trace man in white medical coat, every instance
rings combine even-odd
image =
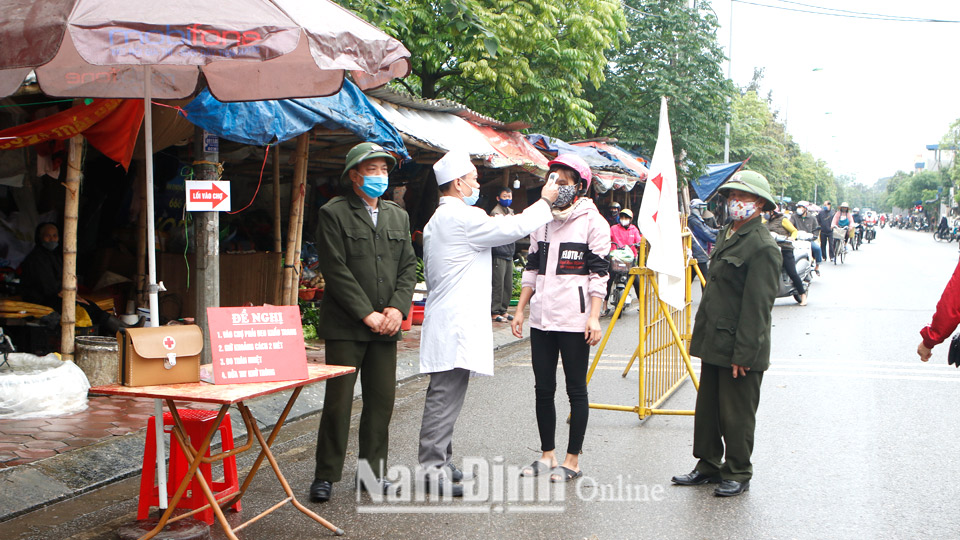
[[[460,481],[464,475],[451,463],[453,429],[463,404],[470,374],[493,376],[493,341],[489,305],[492,267],[491,248],[521,239],[552,220],[551,205],[557,199],[558,189],[553,179],[547,181],[541,191],[542,198],[519,215],[491,217],[474,205],[479,197],[477,171],[466,152],[454,150],[448,153],[433,166],[441,196],[438,208],[424,229],[424,270],[428,294],[421,334],[420,371],[430,376],[420,434],[419,461],[427,490],[436,488],[440,495],[462,496],[462,486],[450,483]]]

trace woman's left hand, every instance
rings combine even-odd
[[[585,333],[585,339],[588,344],[592,346],[598,344],[600,341],[602,336],[602,332],[599,321],[599,318],[594,317],[590,317],[587,322]]]

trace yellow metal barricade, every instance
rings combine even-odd
[[[607,343],[622,312],[627,297],[636,279],[640,282],[638,344],[621,376],[625,378],[637,360],[639,368],[639,396],[637,406],[629,406],[591,403],[590,408],[634,412],[641,420],[653,414],[674,415],[693,415],[694,411],[662,409],[662,405],[682,384],[689,375],[695,387],[700,388],[688,352],[692,330],[691,295],[691,272],[696,272],[701,283],[706,284],[693,258],[688,261],[685,272],[685,300],[683,308],[678,310],[669,306],[660,299],[656,273],[645,267],[647,245],[645,241],[641,246],[638,259],[642,265],[631,269],[628,281],[587,374],[587,383],[589,384],[606,348]],[[684,222],[683,242],[685,254],[689,253],[691,235]]]

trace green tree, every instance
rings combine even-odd
[[[927,205],[938,201],[947,186],[944,186],[944,178],[936,172],[930,171],[921,171],[904,177],[897,184],[890,197],[891,205],[904,209],[909,209],[918,204]]]
[[[412,75],[399,83],[415,95],[425,98],[446,98],[458,101],[482,113],[505,119],[520,119],[553,133],[593,128],[596,118],[582,95],[586,85],[598,86],[602,83],[607,60],[604,53],[613,46],[624,27],[623,10],[617,0],[582,0],[575,2],[553,0],[338,0],[344,5],[398,39],[411,51]]]
[[[765,175],[770,183],[775,195],[787,197],[792,201],[807,200],[820,204],[825,200],[837,201],[843,195],[843,189],[825,162],[802,150],[787,131],[785,125],[777,119],[777,113],[771,109],[772,96],[769,92],[766,98],[760,98],[763,70],[757,69],[751,82],[731,102],[731,160],[738,161],[749,160],[747,167]]]
[[[726,100],[734,95],[734,87],[722,74],[722,65],[725,59],[716,37],[717,21],[707,2],[701,2],[701,9],[691,9],[686,0],[624,0],[627,29],[620,35],[619,46],[610,55],[604,83],[598,88],[588,87],[584,96],[592,105],[597,119],[593,129],[576,131],[570,136],[609,137],[618,139],[622,145],[641,149],[646,154],[652,153],[657,137],[661,95],[668,98],[674,150],[692,164],[691,174],[698,175],[709,162],[723,151],[723,124],[728,120]]]
[[[730,156],[732,161],[741,161],[749,159],[749,168],[758,172],[775,182],[786,175],[787,162],[785,158],[787,147],[774,125],[776,120],[767,103],[759,98],[756,91],[751,90],[733,99],[732,106]]]

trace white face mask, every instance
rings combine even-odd
[[[625,228],[629,226],[631,222],[629,219],[621,219],[620,222],[621,225]]]
[[[728,215],[735,221],[742,221],[750,218],[756,213],[757,207],[756,202],[752,201],[750,202],[735,200],[731,200],[727,202]]]

